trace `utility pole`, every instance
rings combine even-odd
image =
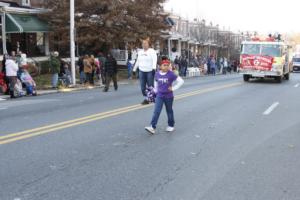
[[[190,65],[190,27],[189,22],[187,22],[188,32],[188,68]]]
[[[70,0],[70,52],[71,64],[72,80],[72,84],[75,85],[76,85],[76,76],[75,59],[75,3],[74,1],[76,0]]]

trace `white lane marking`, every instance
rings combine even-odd
[[[4,107],[2,108],[0,108],[0,110],[6,110],[8,108]]]
[[[277,107],[278,107],[279,103],[280,102],[276,102],[272,104],[263,114],[263,115],[267,115],[271,114],[273,110]]]
[[[293,87],[298,88],[300,85],[299,83],[298,83]]]
[[[0,98],[0,101],[5,101],[7,99]]]

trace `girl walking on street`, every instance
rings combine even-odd
[[[173,91],[177,90],[178,89],[182,86],[184,82],[183,79],[170,70],[170,61],[168,60],[163,60],[161,63],[160,70],[155,74],[154,91],[156,92],[155,107],[152,119],[151,124],[149,127],[145,127],[146,131],[147,131],[151,134],[155,134],[156,127],[163,107],[163,105],[165,105],[168,118],[168,126],[166,130],[168,132],[172,132],[176,129],[174,128],[175,124],[173,108],[174,96]]]

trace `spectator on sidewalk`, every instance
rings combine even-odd
[[[58,84],[58,79],[60,71],[61,63],[59,58],[59,54],[56,50],[55,52],[53,52],[50,58],[50,64],[52,76],[52,88],[57,88]]]
[[[63,81],[66,87],[67,85],[67,87],[70,86],[72,83],[72,77],[70,67],[68,63],[67,62],[63,62],[63,68],[61,73],[61,77],[60,77]]]
[[[210,75],[211,73],[211,56],[207,58],[207,74]]]
[[[132,76],[133,64],[134,64],[132,60],[128,59],[127,63],[128,73],[128,79],[131,80],[132,80]]]
[[[94,55],[91,55],[90,58],[90,63],[92,66],[91,82],[92,85],[94,85],[94,79],[97,66],[97,65]]]
[[[223,74],[224,73],[223,69],[224,71],[224,61],[223,57],[220,57],[219,59],[220,73]]]
[[[108,53],[106,59],[104,68],[106,76],[106,83],[105,87],[103,91],[106,92],[108,92],[111,80],[113,80],[115,92],[116,91],[118,90],[117,75],[117,62],[114,57],[113,57],[111,53]]]
[[[80,84],[84,84],[86,79],[85,77],[84,68],[83,60],[84,58],[82,55],[79,59],[78,63],[80,76]]]
[[[84,58],[83,62],[84,66],[84,71],[86,78],[85,84],[86,83],[87,83],[91,85],[93,84],[92,77],[93,66],[92,66],[90,57],[87,55],[85,55]]]
[[[224,69],[224,73],[225,75],[228,71],[228,66],[229,68],[228,63],[227,57],[226,59],[225,57],[223,58],[224,62],[223,60]]]
[[[6,53],[3,57],[2,64],[2,72],[4,75],[4,81],[7,87],[9,87],[9,80],[7,76],[6,75],[6,69],[5,62],[6,64],[6,59],[8,56]],[[9,95],[9,89],[7,89],[5,93],[5,95]]]
[[[16,56],[16,60],[20,68],[21,67],[26,67],[27,65],[27,55],[24,53],[20,51],[19,51]]]
[[[17,82],[17,74],[19,69],[18,65],[14,56],[11,56],[6,58],[5,66],[6,70],[6,77],[8,78],[9,82],[9,89],[11,98],[16,98],[14,90],[15,90],[15,86]]]
[[[180,60],[178,56],[177,55],[174,61],[175,66],[178,70],[180,67]]]
[[[182,62],[182,56],[180,56],[178,62],[179,63],[178,66],[179,75],[182,76],[182,65],[181,60]]]
[[[216,76],[214,75],[216,75],[217,66],[216,65],[216,61],[214,57],[212,57],[210,62],[210,66],[212,75]]]
[[[104,85],[106,81],[105,80],[105,74],[104,67],[106,60],[106,59],[103,53],[101,52],[98,53],[98,58],[100,65],[100,71],[102,82],[103,86]]]
[[[187,75],[188,61],[186,57],[183,57],[181,61],[181,76],[186,77]]]
[[[154,77],[157,66],[157,60],[158,60],[156,51],[152,48],[150,48],[150,38],[145,38],[147,39],[142,40],[142,45],[143,49],[142,50],[138,52],[138,57],[135,65],[133,71],[136,72],[138,68],[139,70],[139,76],[142,94],[144,98],[142,105],[144,105],[149,104],[149,103],[146,92],[146,87],[153,87],[154,85]]]
[[[1,69],[0,74],[0,93],[6,94],[4,93],[6,93],[8,89],[7,85],[5,81],[5,74],[1,72],[3,71]]]
[[[95,58],[95,68],[96,66],[95,72],[98,83],[99,81],[100,87],[101,85],[101,73],[100,69],[101,71],[101,66],[100,62],[98,58]]]
[[[237,60],[233,60],[232,64],[232,68],[234,69],[231,69],[235,72],[237,72],[238,65],[238,61]]]

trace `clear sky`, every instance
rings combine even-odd
[[[172,10],[186,18],[194,19],[195,18],[204,19],[208,22],[212,21],[214,25],[219,24],[222,29],[225,26],[228,29],[235,31],[241,30],[242,31],[257,31],[260,33],[271,33],[278,32],[283,33],[300,32],[300,0],[226,0],[168,0],[165,6],[166,10]]]

